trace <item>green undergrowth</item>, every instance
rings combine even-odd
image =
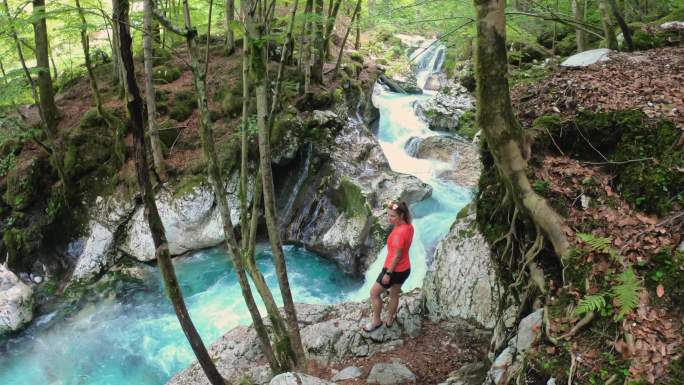
[[[534,146],[534,151],[544,152],[548,151],[555,152],[561,151],[565,154],[581,160],[603,163],[616,175],[615,184],[622,197],[639,209],[647,212],[663,215],[675,207],[684,204],[684,174],[676,170],[684,166],[684,150],[674,145],[681,133],[670,120],[651,120],[640,110],[628,110],[616,112],[594,112],[582,109],[573,119],[565,119],[558,115],[547,115],[537,118],[533,124],[537,139]]]
[[[175,93],[171,102],[171,106],[169,112],[169,116],[173,119],[179,122],[182,122],[188,119],[193,112],[197,107],[197,103],[195,91],[188,90]]]

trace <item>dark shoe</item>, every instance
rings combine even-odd
[[[385,321],[384,323],[387,329],[391,328],[393,326],[396,319],[396,314],[395,316],[391,318],[390,322]]]

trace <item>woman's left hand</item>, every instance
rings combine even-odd
[[[381,281],[384,285],[388,285],[390,282],[390,276],[388,274],[384,274]]]

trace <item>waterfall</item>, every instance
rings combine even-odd
[[[281,218],[285,219],[289,218],[291,211],[300,190],[303,184],[309,175],[310,164],[312,153],[312,144],[310,143],[306,150],[306,155],[303,168],[294,186],[293,187],[292,192],[289,196],[285,206],[282,212]]]
[[[424,88],[430,75],[441,72],[442,67],[446,56],[446,47],[435,40],[427,40],[409,57],[416,64],[416,71],[417,85],[422,88]]]

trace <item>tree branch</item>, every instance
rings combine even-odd
[[[154,19],[158,21],[163,26],[168,30],[174,33],[183,37],[188,38],[192,32],[184,28],[174,25],[172,21],[166,18],[156,7],[153,11],[153,15]]]
[[[547,15],[532,13],[530,12],[514,11],[504,13],[507,15],[519,15],[540,18],[549,21],[553,21],[573,27],[593,35],[600,38],[604,36],[588,28],[593,28],[595,27],[586,24],[582,24],[577,22],[573,20],[565,19],[558,16],[552,15]]]

